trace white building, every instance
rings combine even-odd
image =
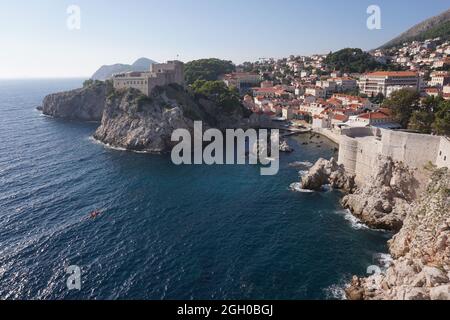
[[[431,81],[429,81],[429,85],[433,87],[439,87],[441,88],[450,83],[450,76],[449,72],[442,71],[439,71],[431,73]]]
[[[261,80],[262,80],[260,75],[256,73],[244,72],[236,72],[229,74],[225,75],[223,80],[228,87],[232,86],[237,88],[238,90],[242,90],[254,87],[260,84]]]
[[[356,80],[352,78],[348,77],[337,77],[339,78],[334,78],[333,80],[336,84],[338,90],[341,91],[352,91],[356,89],[358,84]]]
[[[415,72],[406,71],[394,72],[382,71],[380,72],[375,72],[363,75],[360,79],[359,84],[360,89],[361,93],[367,94],[368,96],[375,95],[381,93],[385,96],[388,96],[388,88],[391,87],[401,88],[402,87],[412,87],[419,92],[419,87],[420,83],[418,74]]]
[[[326,92],[323,88],[315,86],[314,87],[310,87],[306,88],[305,93],[305,95],[312,95],[318,98],[325,98],[326,96]]]

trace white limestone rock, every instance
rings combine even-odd
[[[338,189],[342,189],[349,192],[353,191],[354,187],[355,187],[354,176],[347,174],[343,166],[339,165],[333,157],[330,161],[320,158],[316,163],[308,172],[307,174],[303,176],[301,182],[303,190],[304,189],[320,191],[324,185],[331,185],[332,188]]]
[[[95,82],[80,89],[64,92],[51,94],[45,97],[43,101],[42,106],[37,108],[44,114],[55,118],[59,118],[68,120],[101,122],[105,105],[106,97],[112,88],[112,85],[108,82]]]
[[[354,298],[372,300],[450,300],[450,173],[448,169],[439,169],[433,173],[425,193],[411,204],[411,208],[405,218],[401,229],[389,243],[390,251],[394,261],[384,274],[362,278],[355,277],[346,291],[349,299]],[[355,294],[359,293],[362,297]]]

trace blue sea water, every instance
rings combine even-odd
[[[316,144],[302,145],[310,136],[291,139],[290,144],[297,150],[292,154],[282,156],[280,173],[276,176],[262,177],[257,166],[174,166],[168,156],[139,154],[109,149],[90,139],[98,124],[61,121],[41,116],[35,109],[46,94],[79,87],[82,79],[64,80],[0,80],[0,299],[339,299],[340,287],[354,274],[364,274],[368,266],[374,263],[374,254],[386,251],[387,234],[365,228],[349,217],[339,204],[341,194],[336,191],[317,193],[301,193],[289,191],[289,185],[299,180],[298,170],[288,165],[295,161],[314,161],[321,157],[334,156],[334,146],[325,139],[319,148]],[[66,286],[67,275],[64,271],[70,264],[81,267],[82,287],[80,291],[69,291]],[[100,208],[104,213],[94,220],[88,218],[89,212]]]

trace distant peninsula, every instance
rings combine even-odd
[[[156,61],[146,58],[141,58],[137,60],[132,64],[123,64],[105,65],[101,67],[92,75],[91,79],[96,80],[104,81],[112,77],[115,73],[130,72],[141,72],[149,70],[150,66],[155,63],[157,63]]]

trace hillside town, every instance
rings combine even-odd
[[[422,98],[431,97],[439,97],[450,101],[450,42],[437,38],[423,41],[417,41],[406,43],[399,47],[384,50],[380,48],[367,54],[380,66],[374,70],[361,73],[351,72],[337,68],[330,69],[327,63],[327,55],[297,56],[282,59],[262,58],[256,63],[245,63],[236,68],[236,72],[225,75],[222,79],[228,87],[239,90],[244,106],[254,113],[268,116],[277,121],[285,121],[287,126],[306,126],[315,129],[339,130],[344,127],[362,127],[371,126],[391,129],[400,128],[400,124],[395,122],[391,110],[382,107],[382,102],[392,96],[394,92],[404,89],[419,93]]]

